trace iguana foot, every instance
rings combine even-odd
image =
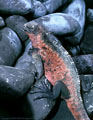
[[[90,92],[91,89],[93,89],[92,83],[93,81],[88,79],[86,80],[81,79],[83,80],[81,80],[82,84],[82,88],[83,92]]]
[[[49,88],[45,82],[46,81],[41,81],[42,87],[40,86],[34,85],[34,87],[38,90],[34,91],[36,90],[29,92],[32,94],[38,93],[42,93],[43,94],[38,96],[33,100],[41,99],[42,98],[46,98],[54,100],[56,100],[60,95],[62,99],[68,99],[70,96],[70,94],[66,86],[62,81],[58,81],[54,86],[52,90],[50,89]]]

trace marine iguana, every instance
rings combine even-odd
[[[37,51],[40,56],[41,56],[44,63],[45,77],[46,75],[46,77],[54,87],[53,88],[53,92],[54,98],[55,98],[59,97],[60,93],[62,97],[61,88],[59,91],[58,89],[58,85],[59,87],[61,83],[60,81],[65,84],[69,91],[70,95],[70,97],[64,98],[66,102],[69,109],[73,115],[75,119],[76,120],[89,120],[89,118],[85,110],[83,105],[82,100],[80,93],[80,87],[79,83],[80,83],[78,74],[76,68],[72,59],[66,50],[64,49],[59,41],[47,31],[45,30],[43,26],[37,23],[37,22],[32,21],[24,25],[24,29],[31,40],[33,46]],[[49,94],[48,92],[47,94]],[[47,95],[46,96],[47,98]]]

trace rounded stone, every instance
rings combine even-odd
[[[15,61],[20,54],[22,49],[22,46],[20,41],[18,37],[15,32],[11,29],[7,27],[3,29],[0,31],[0,39],[1,37],[0,44],[0,64],[5,65],[13,65]]]
[[[26,39],[28,38],[23,29],[23,25],[28,21],[22,16],[18,15],[14,15],[9,17],[5,20],[7,26],[11,28],[11,29],[15,31],[22,41],[28,40]]]
[[[22,97],[28,90],[32,85],[34,81],[34,74],[32,73],[28,74],[28,71],[24,70],[21,70],[17,68],[13,67],[5,66],[1,65],[0,68],[0,99],[13,100],[17,98]]]
[[[30,11],[31,13],[32,7],[31,0],[16,0],[18,1],[14,0],[0,0],[0,13],[5,14],[15,14],[24,15],[29,13]]]

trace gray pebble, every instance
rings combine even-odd
[[[18,15],[14,15],[9,17],[5,20],[7,26],[11,28],[11,29],[15,31],[22,41],[28,40],[26,39],[28,38],[23,29],[23,25],[28,21],[22,16]]]
[[[31,1],[29,0],[0,0],[0,13],[5,14],[15,14],[24,15],[30,12],[31,12],[32,8]]]
[[[20,41],[18,37],[15,32],[11,29],[7,27],[5,28],[0,31],[0,40],[1,38],[0,43],[0,64],[3,65],[13,65],[15,61],[20,54],[22,49],[22,46]]]

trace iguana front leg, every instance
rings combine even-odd
[[[35,66],[36,71],[35,72],[35,78],[36,80],[41,78],[44,72],[43,63],[41,57],[37,52],[37,49],[33,48],[34,49],[29,49],[29,50],[28,54],[32,56],[32,62]]]

